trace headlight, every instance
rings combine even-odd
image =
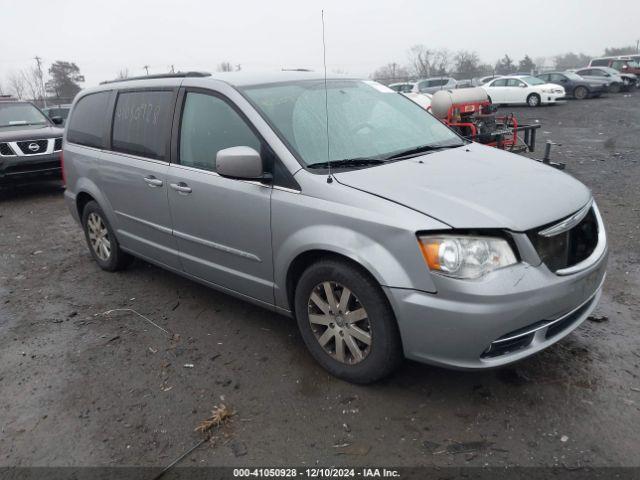
[[[439,235],[426,235],[417,237],[425,261],[430,269],[441,274],[457,278],[470,279],[478,278],[494,270],[517,263],[516,256],[506,240],[498,237]]]
[[[553,89],[549,88],[543,88],[542,91],[542,93],[553,93]]]

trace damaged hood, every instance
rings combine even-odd
[[[458,229],[487,228],[502,228],[520,232],[556,221],[577,211],[591,199],[591,193],[584,185],[572,177],[540,162],[494,148],[476,144],[470,144],[463,147],[439,151],[371,168],[335,173],[335,177],[340,183],[389,200],[425,214]]]

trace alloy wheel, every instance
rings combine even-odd
[[[87,218],[87,222],[88,234],[91,246],[93,250],[100,260],[107,261],[111,254],[111,243],[109,237],[108,230],[101,216],[94,212],[91,212]]]
[[[372,343],[372,332],[367,312],[353,292],[345,286],[333,281],[325,281],[315,286],[308,300],[308,317],[311,328],[318,342],[325,352],[339,362],[347,364],[356,364],[365,359],[370,352]]]

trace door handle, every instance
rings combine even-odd
[[[192,190],[187,184],[183,182],[178,182],[180,183],[172,183],[170,184],[171,188],[182,194],[189,194],[193,191]]]
[[[144,181],[148,184],[149,187],[159,187],[163,185],[163,181],[159,179],[152,175],[146,177],[144,177]]]

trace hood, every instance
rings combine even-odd
[[[560,90],[564,91],[564,87],[561,85],[553,83],[543,83],[545,84],[536,85],[533,87],[544,89]]]
[[[9,127],[4,127],[0,128],[0,142],[18,141],[25,140],[33,140],[62,137],[64,130],[50,125],[33,125],[29,126],[25,125],[16,125]]]
[[[584,185],[572,177],[540,162],[490,147],[470,143],[468,146],[436,152],[375,167],[333,174],[335,178],[342,184],[379,196],[430,216],[455,228],[463,229],[482,228],[502,228],[514,231],[524,231],[556,221],[577,211],[591,199],[591,193]]]

